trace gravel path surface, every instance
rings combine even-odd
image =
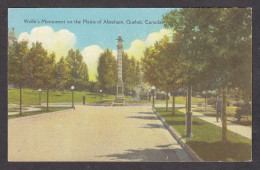
[[[12,119],[8,121],[8,160],[11,161],[157,161],[192,161],[185,151],[178,145],[176,141],[153,113],[150,106],[126,106],[122,107],[100,106],[77,106],[75,110],[61,111],[38,115],[33,117],[28,117],[21,119]]]

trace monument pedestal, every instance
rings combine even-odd
[[[123,89],[123,82],[118,82],[117,85],[117,94],[115,99],[112,105],[115,106],[121,106],[125,105],[125,99]]]
[[[125,105],[125,101],[124,96],[116,96],[116,98],[113,103],[113,106],[124,106]]]

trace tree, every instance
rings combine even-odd
[[[136,61],[135,73],[134,82],[134,87],[136,87],[140,84],[141,84],[142,79],[141,78],[141,73],[140,62],[138,61]]]
[[[68,70],[67,65],[65,60],[64,57],[61,57],[57,64],[56,63],[55,69],[55,73],[56,85],[56,89],[60,90],[64,90],[67,84],[68,80],[68,72],[67,74]]]
[[[97,79],[99,83],[101,89],[103,89],[103,91],[107,91],[107,92],[111,90],[111,88],[114,88],[116,84],[117,79],[117,75],[116,60],[112,53],[112,51],[108,49],[106,49],[102,54],[101,52],[98,62],[98,69],[97,67],[98,74]]]
[[[85,62],[83,61],[83,57],[78,49],[75,50],[75,52],[73,49],[69,50],[68,54],[65,59],[67,64],[68,70],[68,79],[67,88],[69,88],[73,85],[80,89],[86,88],[86,85],[89,79],[87,66]]]
[[[157,42],[151,47],[145,51],[145,54],[143,60],[142,58],[143,65],[144,79],[151,85],[158,87],[156,88],[162,91],[165,91],[167,95],[166,100],[166,111],[168,111],[168,93],[171,92],[173,96],[173,107],[172,111],[173,115],[175,113],[174,109],[175,101],[175,92],[178,88],[178,53],[174,43],[170,43],[169,39],[166,35],[161,41]]]
[[[200,86],[205,88],[205,84],[211,84],[215,85],[215,88],[222,88],[223,95],[222,130],[222,140],[223,142],[227,141],[227,126],[226,117],[227,87],[232,84],[231,77],[241,65],[245,58],[245,51],[248,51],[248,46],[246,42],[251,39],[251,9],[222,9],[218,8],[214,9],[182,9],[174,10],[164,16],[164,23],[167,28],[172,28],[183,35],[181,39],[182,43],[180,47],[182,50],[183,62],[187,62],[187,69],[186,80],[188,87],[189,95],[191,92],[191,85],[196,86]],[[189,119],[187,129],[189,133],[185,132],[188,137],[191,132],[191,122]],[[190,110],[190,102],[188,104],[189,108],[187,114]]]
[[[54,88],[55,82],[55,54],[53,53],[49,55],[48,54],[47,50],[46,50],[42,47],[42,43],[38,42],[34,43],[33,43],[28,56],[29,56],[28,64],[30,69],[29,72],[30,77],[29,78],[31,85],[29,86],[37,89],[41,88],[46,90],[47,98],[47,112],[49,109],[49,90],[53,88]]]
[[[124,85],[124,90],[125,88],[124,92],[125,92],[129,90],[126,90],[130,88],[129,83],[129,79],[131,74],[130,70],[129,72],[130,62],[129,57],[127,53],[123,52],[122,55],[122,78]]]
[[[18,42],[14,41],[13,45],[8,47],[8,83],[14,84],[14,85],[20,89],[20,114],[22,114],[22,89],[26,84],[28,68],[28,61],[27,63],[29,50],[28,46],[28,42],[24,41]]]
[[[135,56],[133,56],[130,58],[127,53],[123,52],[122,57],[122,68],[123,66],[122,74],[124,85],[125,90],[123,91],[127,92],[128,90],[132,90],[137,87],[140,83],[141,79],[140,66],[139,62],[133,57]]]
[[[227,99],[227,91],[229,87],[236,84],[232,79],[237,75],[236,72],[242,68],[243,63],[250,61],[251,55],[251,41],[252,35],[251,28],[252,18],[251,9],[242,8],[240,9],[223,9],[218,11],[218,18],[214,27],[215,29],[214,34],[216,41],[214,51],[217,55],[217,56],[221,61],[216,64],[215,67],[218,68],[218,77],[220,81],[219,87],[221,87],[223,92],[223,96],[222,129],[222,141],[225,142],[228,140],[226,135],[227,131],[227,117],[226,113]],[[246,74],[246,80],[248,80],[248,84],[250,84],[251,74],[249,70],[248,71],[244,70]]]
[[[50,54],[50,56],[48,56],[47,60],[47,64],[45,68],[46,69],[45,72],[46,76],[43,77],[43,82],[45,82],[45,87],[47,91],[47,112],[49,108],[49,89],[53,89],[55,86],[55,81],[56,83],[55,76],[55,57],[56,59],[55,53],[51,53],[53,54]]]
[[[198,27],[198,22],[202,23],[200,24],[211,22],[206,20],[203,16],[208,17],[204,14],[200,14],[203,19],[197,20],[197,13],[200,9],[193,8],[195,9],[183,9],[173,10],[169,13],[163,16],[164,23],[166,28],[173,28],[179,35],[178,39],[179,41],[179,45],[181,60],[183,66],[182,70],[184,74],[180,80],[184,84],[186,84],[187,88],[187,109],[186,116],[187,114],[186,133],[187,138],[192,136],[192,121],[191,102],[192,86],[197,85],[195,84],[202,83],[200,79],[204,76],[203,74],[207,68],[208,61],[208,56],[210,55],[209,50],[212,47],[207,42],[207,35],[204,33],[209,31],[210,28],[204,29],[204,27]]]

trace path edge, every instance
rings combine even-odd
[[[156,115],[159,120],[160,120],[170,133],[181,146],[189,155],[194,161],[199,162],[203,162],[203,160],[189,147],[190,146],[186,144],[174,129],[169,125],[168,124],[153,107],[152,109],[153,113]]]
[[[71,109],[68,109],[56,111],[43,113],[34,115],[21,117],[19,118],[15,118],[7,120],[9,122],[22,120],[27,119],[34,118],[46,115],[55,114],[56,113],[65,112],[73,110],[73,108],[69,108]]]

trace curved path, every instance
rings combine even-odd
[[[178,161],[192,161],[192,160],[165,128],[152,112],[151,106],[127,106],[123,107],[99,106],[76,106],[76,110],[71,110],[48,113],[35,116],[18,119],[12,119],[8,121],[8,160],[11,161]]]

